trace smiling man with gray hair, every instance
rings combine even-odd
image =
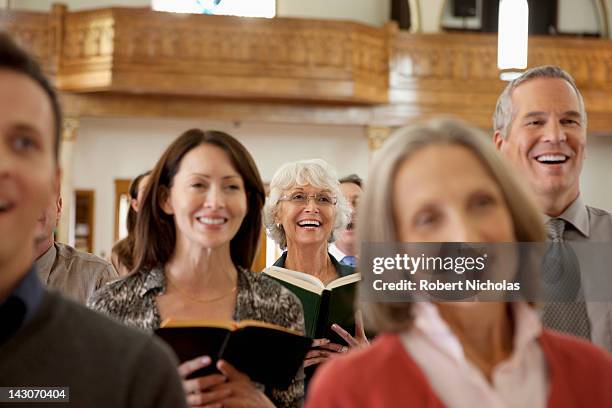
[[[493,121],[495,145],[501,154],[533,191],[545,215],[549,239],[554,242],[575,241],[612,241],[612,216],[606,211],[585,205],[580,194],[580,176],[585,155],[587,135],[587,117],[583,99],[573,79],[567,72],[556,66],[540,66],[529,70],[508,84],[498,99]],[[543,323],[552,328],[586,338],[612,351],[612,302],[576,302],[561,304],[543,305]]]

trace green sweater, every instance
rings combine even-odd
[[[175,358],[168,349],[152,336],[122,326],[101,315],[65,299],[51,292],[46,292],[39,308],[33,318],[0,348],[0,386],[43,387],[70,387],[70,407],[184,407],[186,402],[177,371]],[[47,402],[40,406],[50,406]]]

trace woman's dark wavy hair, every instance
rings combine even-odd
[[[165,265],[173,254],[176,243],[176,229],[173,215],[165,214],[160,205],[167,197],[172,186],[174,177],[178,173],[182,159],[191,150],[203,144],[209,144],[219,147],[227,153],[232,164],[243,179],[247,198],[247,213],[237,233],[230,243],[230,251],[233,264],[250,270],[257,248],[262,226],[262,209],[265,198],[265,191],[259,172],[251,155],[241,143],[230,135],[220,131],[203,131],[199,129],[192,129],[183,133],[168,147],[152,170],[139,210],[136,226],[136,265],[132,272],[144,269],[150,269]]]
[[[135,238],[135,231],[138,213],[133,208],[130,202],[126,223],[128,236],[116,243],[112,250],[117,256],[118,263],[123,265],[130,271],[134,268]],[[150,170],[141,174],[132,180],[128,191],[131,200],[136,200],[138,195],[139,186],[142,179],[146,176],[150,174]]]

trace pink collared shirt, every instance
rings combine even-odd
[[[438,312],[437,307],[433,303],[420,302],[414,304],[415,321],[413,326],[401,335],[402,344],[423,372],[434,392],[445,405],[455,408],[470,408],[478,406],[494,408],[517,408],[521,407],[544,408],[547,404],[549,388],[546,359],[537,338],[543,330],[536,314],[528,305],[521,303],[512,303],[515,320],[515,329],[514,346],[511,356],[493,368],[491,384],[480,370],[465,357],[462,345]]]

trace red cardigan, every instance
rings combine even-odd
[[[319,369],[311,382],[305,408],[342,407],[353,408],[402,407],[445,407],[430,387],[425,376],[415,362],[405,350],[397,334],[385,334],[378,337],[370,347],[334,358]],[[550,389],[548,407],[554,408],[597,407],[612,408],[612,356],[604,351],[584,341],[554,332],[544,330],[539,339],[548,364]]]

